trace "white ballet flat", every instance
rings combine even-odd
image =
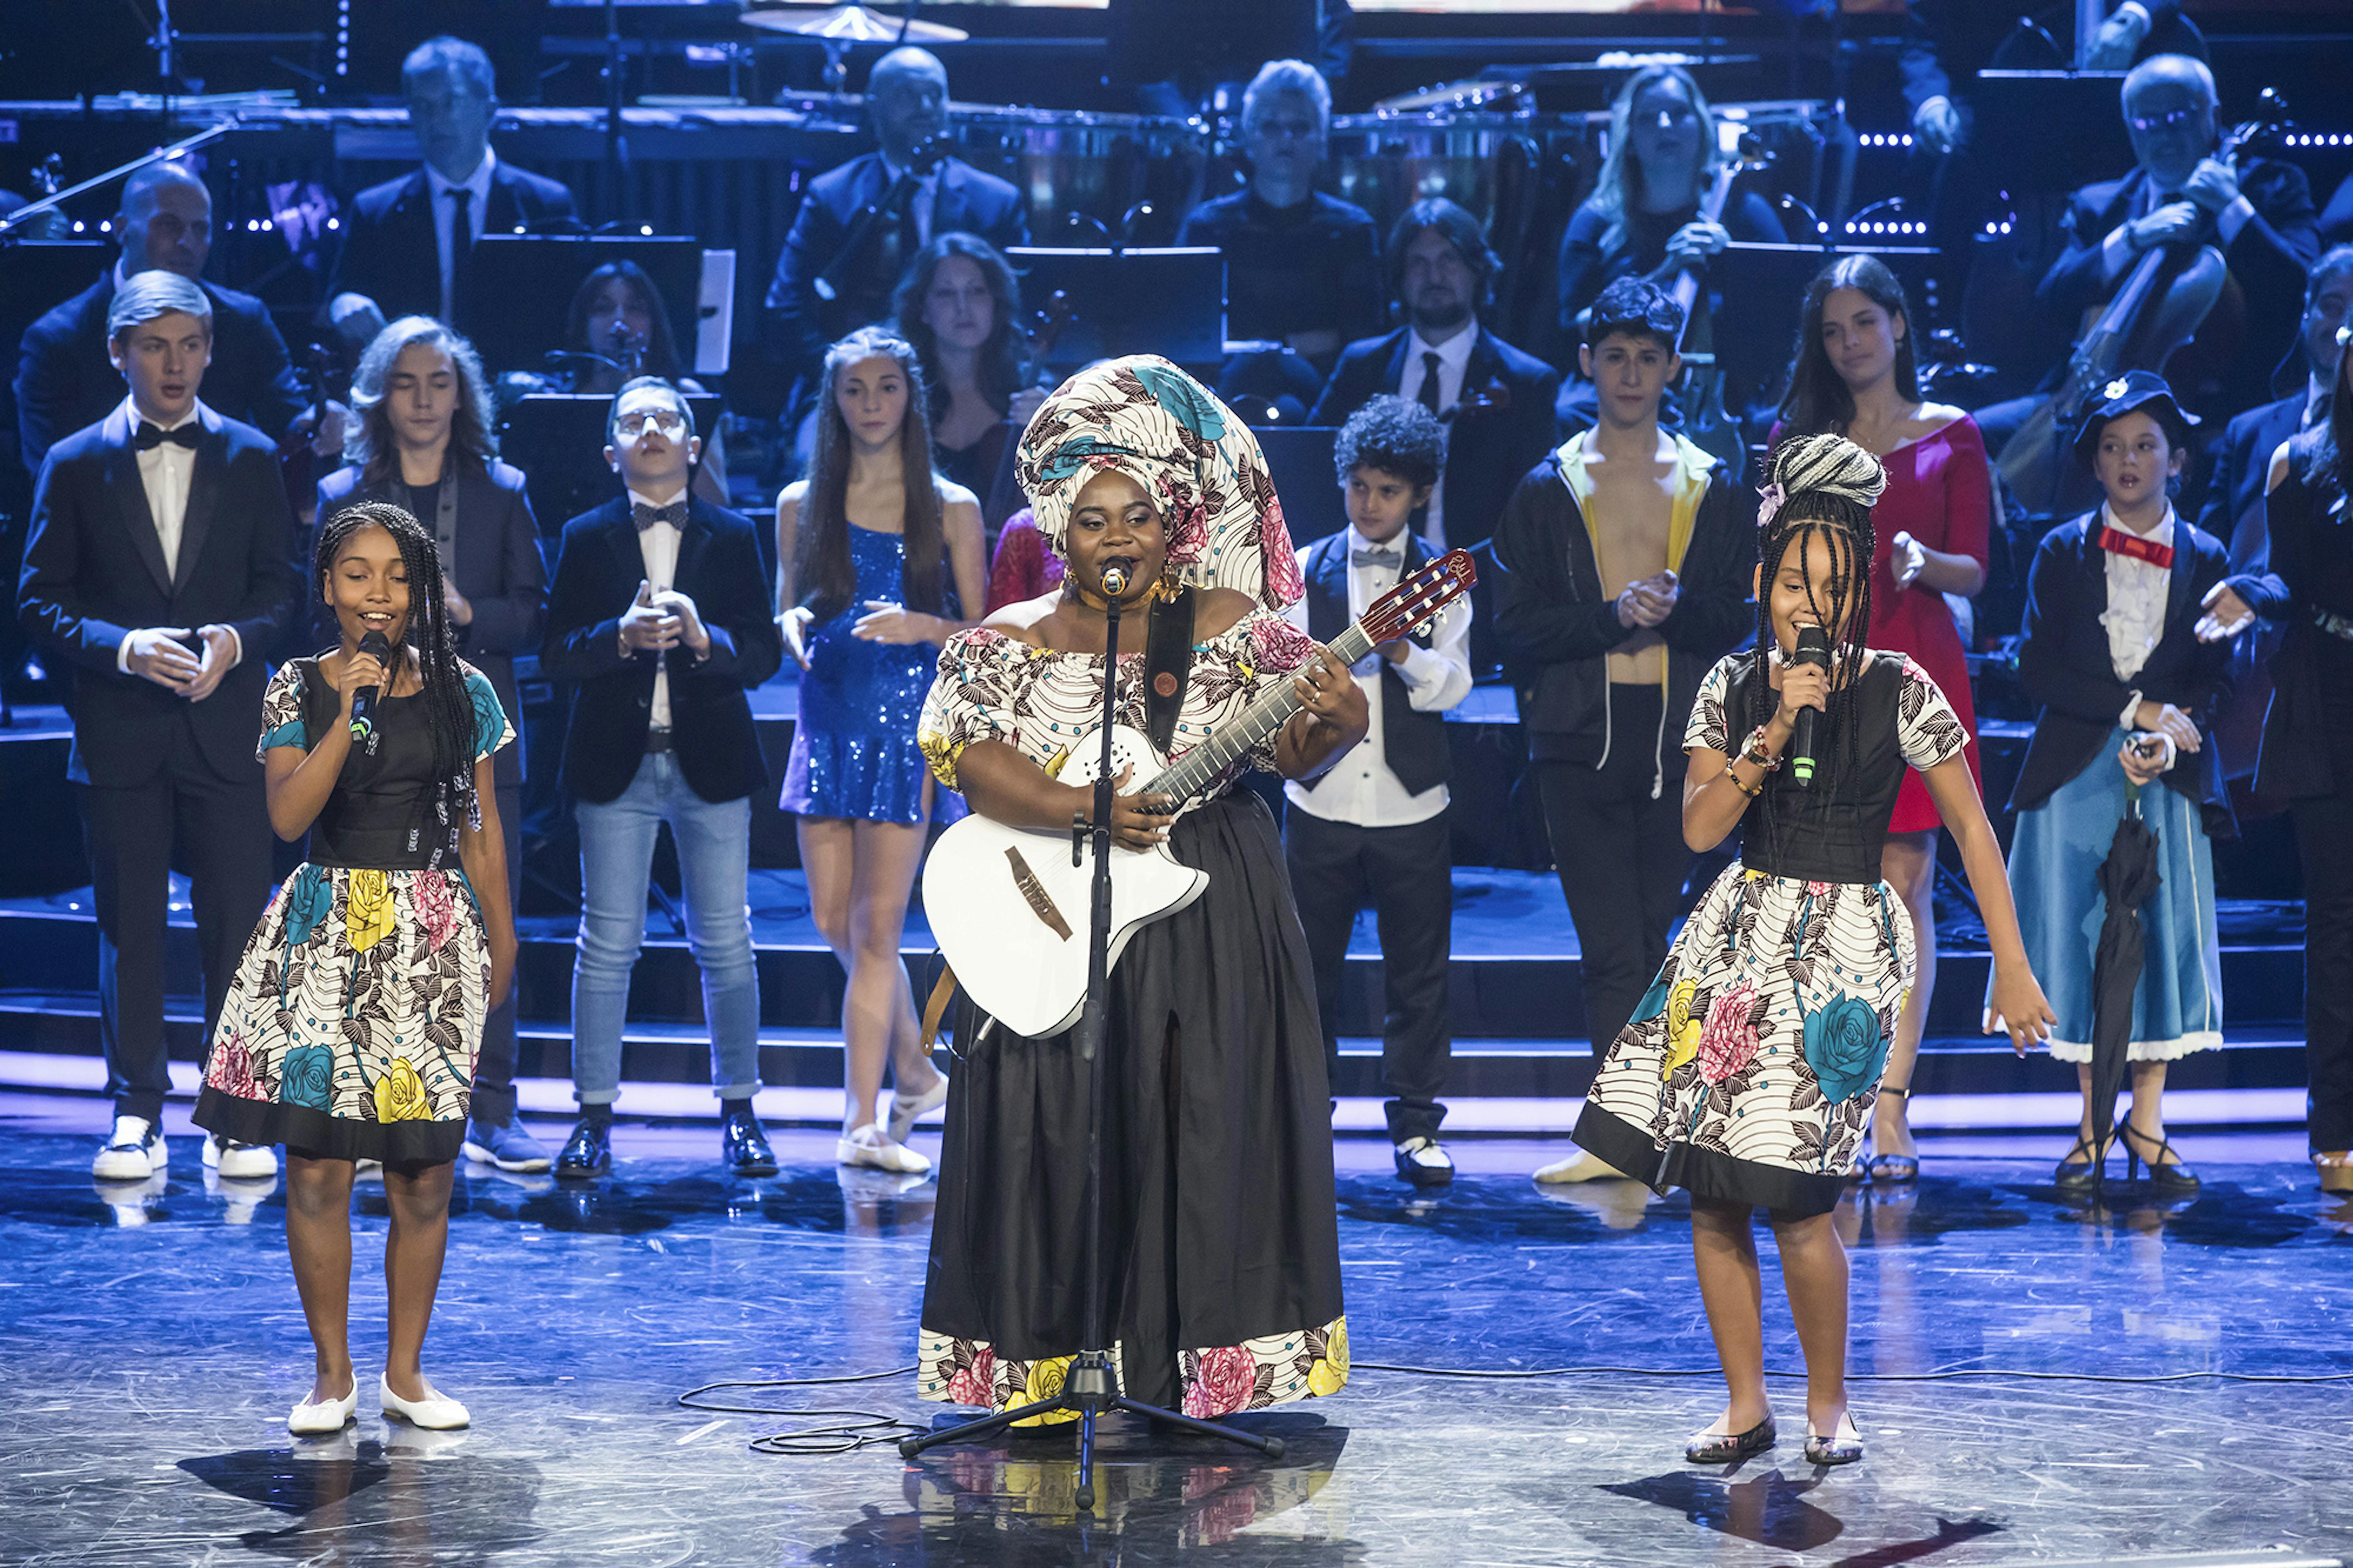
[[[903,1144],[918,1119],[943,1105],[948,1096],[949,1083],[947,1074],[941,1073],[931,1089],[920,1095],[909,1097],[894,1089],[886,1133],[892,1142]]]
[[[862,1166],[904,1174],[923,1175],[932,1170],[930,1160],[889,1136],[881,1127],[871,1122],[837,1140],[838,1163],[845,1165]]]
[[[1586,1151],[1579,1150],[1577,1153],[1541,1168],[1534,1173],[1534,1181],[1547,1184],[1628,1179],[1627,1174]]]
[[[354,1373],[350,1392],[340,1399],[316,1403],[307,1397],[290,1411],[287,1423],[289,1433],[299,1436],[321,1436],[338,1432],[356,1419],[357,1384]]]
[[[462,1403],[436,1392],[420,1401],[404,1401],[380,1377],[380,1396],[382,1415],[400,1419],[415,1426],[429,1430],[448,1430],[468,1427],[470,1423],[469,1412]]]

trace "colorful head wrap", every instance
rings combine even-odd
[[[1166,524],[1168,559],[1190,584],[1239,588],[1271,609],[1286,608],[1304,593],[1295,555],[1263,454],[1250,430],[1217,396],[1176,365],[1157,356],[1136,355],[1101,363],[1071,376],[1046,399],[1025,429],[1018,454],[1018,479],[1034,509],[1038,529],[1055,556],[1067,558],[1066,540],[1075,498],[1096,471],[1113,468],[1128,475],[1154,498]]]

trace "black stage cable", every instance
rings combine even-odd
[[[700,1397],[715,1390],[829,1386],[913,1375],[919,1368],[912,1364],[879,1372],[828,1377],[713,1382],[677,1395],[675,1403],[688,1409],[722,1414],[803,1417],[847,1417],[851,1419],[754,1437],[748,1446],[756,1452],[789,1456],[826,1456],[853,1453],[871,1447],[894,1446],[902,1436],[925,1435],[933,1428],[874,1412],[813,1408],[791,1409],[706,1402]],[[2269,1384],[2316,1384],[2353,1381],[2353,1372],[2322,1374],[2267,1374],[2211,1371],[2137,1375],[2057,1373],[1995,1368],[1952,1368],[1915,1373],[1848,1373],[1848,1381],[1862,1383],[1918,1383],[1982,1378],[2115,1384],[2157,1384],[2203,1380]],[[1535,1369],[1437,1368],[1405,1364],[1356,1362],[1351,1370],[1429,1377],[1513,1381],[1576,1376],[1620,1376],[1651,1378],[1716,1377],[1722,1374],[1717,1367],[1674,1368],[1588,1365]],[[1767,1377],[1804,1378],[1803,1371],[1767,1371]]]

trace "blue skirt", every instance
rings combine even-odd
[[[2126,810],[2127,780],[2116,758],[2128,733],[2117,727],[2095,760],[2042,805],[2019,814],[2009,868],[2027,957],[2058,1019],[2049,1047],[2056,1060],[2088,1062],[2093,1035],[2094,959],[2106,906],[2096,879]],[[2157,841],[2161,885],[2141,910],[2147,952],[2135,1001],[2128,1057],[2132,1060],[2168,1060],[2221,1046],[2223,1014],[2211,851],[2197,804],[2159,783],[2140,791],[2141,811]]]

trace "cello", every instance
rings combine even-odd
[[[1675,348],[1684,362],[1681,384],[1673,394],[1683,415],[1683,434],[1694,444],[1723,461],[1736,480],[1746,461],[1746,446],[1738,419],[1727,411],[1724,399],[1725,373],[1712,348],[1684,352],[1683,342],[1690,330],[1702,283],[1699,270],[1687,266],[1680,268],[1670,291],[1683,313]],[[1754,132],[1743,129],[1717,168],[1698,212],[1699,220],[1720,225],[1735,182],[1742,174],[1764,168],[1770,161]]]
[[[2080,412],[2101,388],[2130,369],[2162,373],[2171,355],[2192,339],[2223,297],[2229,268],[2212,240],[2210,216],[2195,246],[2154,246],[2140,257],[2105,305],[2089,315],[2074,346],[2063,382],[2010,440],[1995,466],[2029,507],[2054,515],[2091,502],[2088,481],[2066,458]],[[2236,125],[2224,136],[2214,156],[2236,169],[2237,158],[2255,141],[2276,136],[2285,125],[2285,106],[2275,89],[2263,89],[2260,117]]]

